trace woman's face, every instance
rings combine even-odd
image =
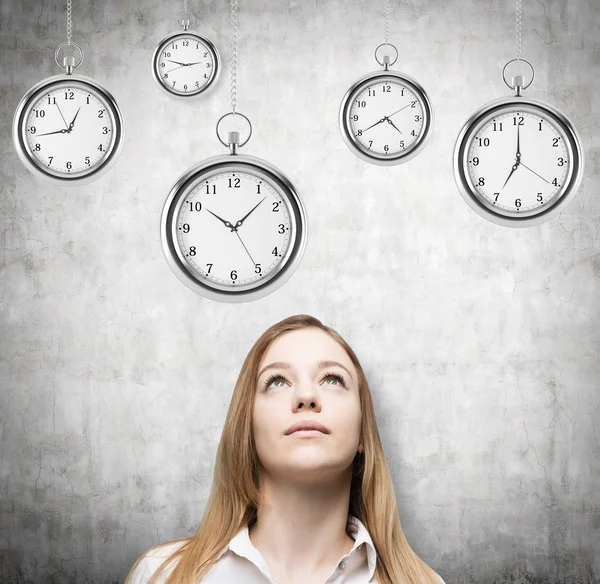
[[[273,478],[287,478],[297,482],[311,482],[337,478],[351,466],[359,446],[361,422],[361,413],[356,370],[344,349],[328,333],[313,327],[289,332],[277,338],[268,349],[260,362],[253,413],[253,430],[258,455],[262,465]],[[305,420],[318,421],[330,431],[326,434],[310,435],[299,433],[285,434],[293,423]]]

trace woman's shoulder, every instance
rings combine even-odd
[[[189,540],[189,538],[184,538],[159,544],[149,549],[140,556],[139,562],[127,583],[128,584],[146,584],[152,575],[167,558]],[[174,568],[171,566],[164,571],[160,582],[164,582],[168,573]]]

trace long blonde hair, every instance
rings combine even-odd
[[[341,335],[311,315],[300,314],[286,318],[268,328],[259,338],[249,352],[243,364],[235,386],[218,449],[212,487],[201,522],[194,535],[154,546],[150,551],[177,542],[186,542],[165,559],[151,577],[147,584],[156,584],[158,577],[172,560],[178,562],[164,584],[195,584],[201,580],[216,561],[234,535],[243,527],[256,521],[260,500],[259,487],[259,462],[252,431],[252,415],[259,363],[273,341],[284,333],[313,326],[328,333],[346,350],[356,369],[362,414],[361,430],[364,452],[357,452],[354,460],[350,493],[349,512],[364,523],[372,539],[377,552],[376,577],[378,584],[440,584],[437,575],[411,548],[401,528],[394,489],[385,458],[377,427],[368,382],[355,353]],[[129,584],[130,578],[143,556],[137,558],[124,583]]]

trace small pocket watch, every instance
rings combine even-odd
[[[73,74],[73,70],[82,63],[84,56],[82,49],[75,43],[63,43],[56,49],[55,58],[57,64],[65,69],[67,73],[46,78],[35,85],[22,97],[14,115],[12,131],[14,144],[20,159],[31,172],[46,180],[66,185],[84,184],[93,181],[106,172],[115,163],[123,144],[123,118],[114,97],[100,84],[89,78]],[[64,56],[62,66],[58,59],[60,50],[67,45],[78,50],[80,58],[76,65],[74,55]]]
[[[521,92],[532,84],[535,74],[530,62],[520,59],[531,67],[532,79],[524,86],[522,75],[514,76],[510,86],[505,77],[506,68],[514,59],[505,64],[503,78],[506,85],[515,91],[515,95],[491,101],[476,111],[463,126],[456,141],[453,160],[455,180],[466,203],[483,218],[502,226],[522,227],[540,224],[561,212],[574,195],[581,181],[584,162],[580,139],[574,127],[565,115],[547,103],[522,96]]]
[[[220,75],[221,63],[219,52],[213,43],[208,39],[196,32],[187,29],[193,22],[193,15],[187,9],[179,13],[177,20],[184,29],[168,35],[159,42],[152,57],[152,72],[155,80],[161,88],[173,97],[185,99],[196,96],[207,91],[214,86]]]
[[[342,101],[339,112],[339,123],[342,136],[348,147],[360,158],[376,165],[395,165],[406,162],[418,154],[425,146],[432,132],[434,119],[433,109],[428,95],[419,83],[404,73],[389,70],[389,66],[394,64],[398,57],[398,50],[390,43],[384,43],[375,49],[375,59],[385,69],[367,74],[356,81],[347,91]],[[394,59],[390,64],[390,56],[385,54],[380,62],[377,51],[386,44],[393,47],[396,54]]]
[[[247,120],[250,127],[250,136],[240,145],[238,132],[229,132],[228,145],[221,139],[218,128],[223,116],[217,124],[217,135],[222,144],[230,147],[230,154],[210,157],[186,171],[174,184],[164,204],[161,219],[161,239],[164,254],[171,268],[179,279],[192,290],[209,299],[225,302],[244,302],[264,297],[278,288],[291,277],[300,261],[306,245],[307,231],[305,209],[291,181],[276,167],[261,158],[238,154],[237,149],[247,143],[253,130],[249,121],[243,114],[235,113],[226,115],[238,115]]]

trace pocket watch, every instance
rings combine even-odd
[[[159,42],[152,57],[152,72],[155,80],[161,88],[173,97],[185,99],[196,96],[205,92],[215,85],[220,75],[221,63],[219,52],[213,43],[208,39],[194,31],[188,30],[193,21],[193,16],[191,12],[185,10],[180,12],[177,19],[183,30],[168,35]]]
[[[410,160],[424,148],[432,132],[434,117],[432,106],[428,95],[419,83],[404,73],[389,70],[389,66],[394,64],[398,57],[397,49],[388,43],[384,43],[375,49],[375,58],[384,69],[369,73],[357,80],[347,91],[342,101],[339,112],[339,126],[346,145],[360,158],[376,165],[396,165]],[[393,47],[396,53],[395,59],[390,64],[390,55],[384,55],[381,62],[376,52],[385,45]]]
[[[46,180],[66,185],[84,184],[93,181],[106,172],[115,163],[123,144],[123,118],[114,97],[100,84],[89,78],[73,74],[73,70],[81,64],[84,57],[82,49],[75,42],[69,45],[79,50],[80,58],[76,65],[74,56],[64,56],[62,65],[58,61],[59,51],[69,43],[62,43],[56,50],[55,57],[57,64],[65,69],[66,73],[47,78],[34,85],[24,96],[18,105],[13,120],[12,132],[14,144],[19,157],[28,170]]]
[[[580,139],[574,127],[564,114],[547,103],[522,96],[522,91],[532,84],[535,74],[530,62],[520,59],[531,67],[532,79],[523,86],[523,75],[512,77],[512,86],[507,81],[505,75],[506,68],[514,59],[505,64],[503,75],[505,84],[515,91],[515,95],[494,100],[484,105],[473,114],[462,127],[455,144],[453,163],[456,183],[466,203],[483,218],[502,226],[522,227],[540,224],[561,212],[573,197],[581,181],[584,162]]]
[[[264,160],[253,156],[238,154],[237,149],[247,143],[253,130],[247,116],[233,112],[225,115],[238,115],[249,121],[250,136],[239,145],[239,132],[229,132],[228,145],[221,139],[218,128],[223,116],[217,124],[217,135],[222,144],[230,147],[230,154],[210,157],[189,169],[176,181],[165,201],[161,217],[161,238],[164,255],[173,272],[188,288],[209,299],[225,302],[245,302],[266,296],[286,282],[298,266],[305,249],[307,234],[306,217],[303,205],[292,183],[278,168]]]

